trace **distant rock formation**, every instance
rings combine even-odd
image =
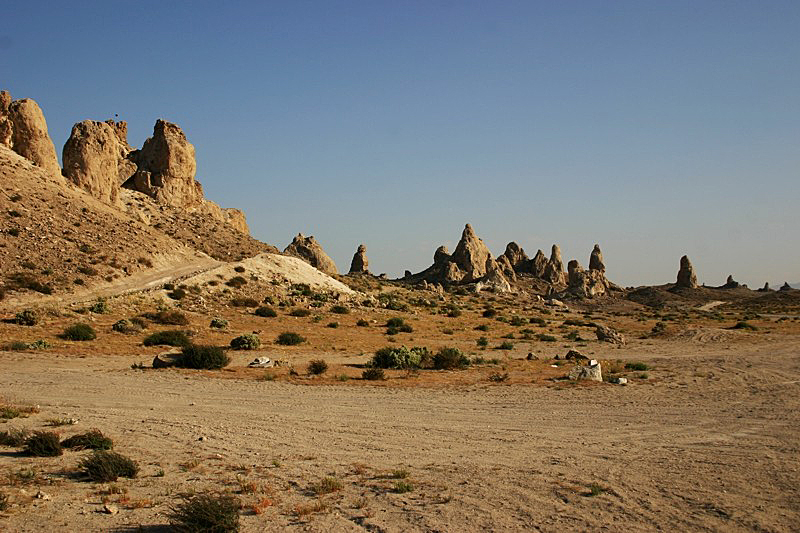
[[[299,233],[285,249],[283,253],[302,259],[321,271],[330,275],[334,275],[338,273],[337,267],[334,262],[324,251],[320,245],[313,236],[306,237]]]
[[[506,278],[502,270],[497,262],[492,261],[487,263],[487,273],[481,281],[477,282],[475,287],[476,293],[486,289],[498,293],[504,293],[511,292],[512,288],[510,282]]]
[[[487,271],[487,262],[494,261],[490,252],[482,240],[478,238],[470,224],[466,224],[460,240],[451,256],[451,261],[455,263],[464,274],[461,280],[469,282],[478,281],[486,275]]]
[[[61,171],[54,145],[49,135],[45,118],[38,104],[33,99],[22,99],[13,101],[9,92],[0,90],[0,143],[6,146],[56,177],[61,176]]]
[[[595,244],[590,256],[589,267],[589,271],[594,270],[599,271],[603,273],[605,272],[605,266],[603,260],[603,256],[600,248],[598,244]]]
[[[603,271],[596,269],[585,271],[581,266],[577,260],[571,260],[568,264],[568,292],[575,296],[588,297],[589,298],[606,293],[610,287],[610,283],[605,278]]]
[[[497,258],[499,262],[504,256],[512,268],[514,271],[523,271],[528,269],[530,260],[521,247],[517,243],[512,241],[507,244],[504,254]]]
[[[730,274],[727,278],[726,283],[721,287],[725,289],[730,289],[739,288],[740,284],[734,280],[733,276],[731,275]]]
[[[789,282],[784,282],[784,283],[780,288],[779,290],[782,291],[787,291],[792,290],[792,287],[787,283]]]
[[[136,164],[126,157],[132,151],[127,142],[127,123],[110,121],[104,122],[86,120],[74,125],[70,136],[63,148],[62,155],[64,166],[63,173],[66,178],[105,203],[118,204],[120,186],[132,175],[136,172]]]
[[[366,253],[366,247],[364,244],[360,244],[357,249],[357,250],[352,259],[349,274],[365,274],[369,273],[368,268],[368,259]]]
[[[544,278],[548,262],[546,257],[541,249],[539,249],[534,257],[531,261],[529,272],[535,277],[540,278]]]
[[[759,292],[767,292],[771,291],[770,287],[768,282],[765,282],[765,284],[763,288],[756,290]]]
[[[680,258],[680,268],[677,275],[676,287],[693,288],[698,288],[697,278],[692,265],[688,257],[685,255]]]
[[[554,243],[551,250],[551,256],[545,267],[542,278],[552,284],[556,285],[564,283],[565,277],[560,248]]]

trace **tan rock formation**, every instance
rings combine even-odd
[[[441,246],[436,249],[434,256],[434,265],[441,265],[445,264],[451,260],[451,257],[448,250],[446,246]]]
[[[528,257],[523,250],[517,243],[512,241],[507,244],[504,254],[500,257],[498,257],[498,262],[501,257],[505,257],[513,270],[519,270],[524,269],[529,261]]]
[[[54,146],[49,134],[45,118],[37,103],[31,99],[24,99],[12,101],[10,94],[3,90],[0,94],[0,143],[10,148],[18,154],[24,157],[51,174],[61,176],[61,171]]]
[[[551,283],[552,284],[563,284],[565,280],[565,276],[563,270],[563,261],[562,261],[560,248],[554,244],[551,250],[551,256],[545,268],[542,278]]]
[[[117,123],[112,121],[104,122],[86,120],[74,125],[69,138],[63,147],[62,158],[64,165],[63,173],[66,178],[105,203],[118,204],[120,187],[136,170],[136,165],[127,158],[131,150],[127,142],[127,124],[123,122]]]
[[[302,259],[321,271],[330,275],[334,275],[338,273],[337,267],[334,262],[324,251],[320,245],[313,236],[306,237],[299,233],[286,248],[283,253]]]
[[[610,283],[606,280],[602,271],[597,269],[586,271],[583,269],[577,260],[571,260],[568,264],[568,291],[573,295],[590,298],[598,295],[605,294],[610,287]]]
[[[503,274],[508,280],[512,281],[516,281],[516,273],[514,267],[511,262],[507,255],[501,255],[495,262],[497,266],[501,269]],[[490,267],[487,266],[487,275]]]
[[[366,253],[366,247],[364,244],[360,244],[352,259],[349,274],[364,274],[368,273],[368,259]]]
[[[589,270],[595,271],[605,272],[605,267],[602,252],[598,244],[595,244],[590,256],[589,266]]]
[[[452,255],[451,258],[465,274],[464,281],[477,281],[485,276],[487,272],[487,260],[493,259],[489,250],[480,238],[478,238],[470,224],[467,223],[462,233],[462,237]]]
[[[545,274],[548,261],[546,257],[541,249],[539,249],[531,261],[531,266],[529,270],[535,277],[539,278],[543,278]]]
[[[697,288],[698,286],[697,278],[692,265],[687,255],[683,255],[680,260],[680,267],[677,276],[676,287],[692,288]]]

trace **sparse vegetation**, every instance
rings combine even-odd
[[[239,510],[242,504],[235,496],[227,494],[222,495],[205,493],[185,497],[182,503],[171,509],[169,516],[171,526],[176,531],[184,533],[206,532],[221,533],[233,533],[239,531]]]
[[[238,350],[254,350],[259,348],[261,344],[260,338],[255,333],[249,333],[237,337],[231,340],[230,343],[231,348]]]
[[[25,440],[23,452],[27,455],[38,457],[48,457],[61,456],[63,452],[58,434],[54,432],[37,431]]]
[[[140,319],[137,321],[126,319],[122,319],[112,324],[112,329],[113,331],[125,334],[132,334],[141,332],[144,328],[143,327],[143,321]]]
[[[754,331],[758,330],[758,327],[755,326],[745,321],[738,321],[735,325],[730,328],[730,329],[737,330],[742,329]]]
[[[350,313],[350,309],[348,307],[341,305],[335,305],[330,308],[332,313],[339,314],[348,314]]]
[[[260,317],[278,317],[277,313],[272,307],[266,306],[261,306],[255,310],[254,314]]]
[[[143,341],[143,346],[153,346],[162,345],[179,347],[188,346],[191,342],[187,334],[183,331],[175,330],[169,331],[162,331],[154,333],[146,337]]]
[[[104,450],[95,450],[90,456],[85,458],[79,463],[79,467],[83,475],[93,482],[111,482],[115,481],[120,477],[135,478],[139,472],[139,468],[136,462],[127,457],[116,452]]]
[[[88,308],[89,311],[96,314],[107,314],[111,311],[109,305],[105,299],[100,298]]]
[[[310,316],[311,312],[310,310],[302,308],[296,308],[291,310],[288,314],[291,316],[296,317],[305,317]]]
[[[471,363],[468,357],[456,348],[448,347],[441,347],[433,357],[433,368],[441,370],[460,369],[468,367]]]
[[[148,318],[159,324],[166,325],[189,325],[189,318],[183,312],[176,310],[162,310],[154,314],[148,315]]]
[[[182,356],[176,365],[183,368],[214,370],[220,369],[228,365],[231,359],[222,348],[216,346],[191,344],[184,347],[182,351]]]
[[[11,428],[4,431],[0,431],[0,445],[15,447],[22,447],[31,434],[29,430],[23,428],[19,429],[15,428]]]
[[[392,491],[399,494],[410,492],[414,490],[414,486],[410,482],[399,480],[394,483],[393,486]]]
[[[640,362],[627,362],[624,367],[628,370],[639,371],[647,371],[650,367],[646,363]]]
[[[60,337],[66,340],[77,341],[90,341],[96,339],[96,331],[88,324],[82,323],[78,323],[66,328]]]
[[[362,379],[367,380],[385,380],[385,375],[384,370],[381,368],[374,367],[365,369],[362,373]]]
[[[63,448],[76,449],[109,450],[113,448],[113,440],[105,435],[98,429],[93,429],[86,433],[75,435],[64,440],[61,444]]]
[[[283,332],[276,338],[276,343],[280,345],[290,346],[293,345],[298,345],[306,341],[306,339],[297,333],[293,332]]]
[[[328,369],[328,365],[325,360],[320,359],[316,359],[309,362],[307,368],[307,372],[312,375],[320,375],[325,373]]]
[[[336,478],[328,476],[324,478],[317,483],[312,486],[311,489],[315,494],[320,495],[329,494],[340,490],[344,487],[342,481]]]
[[[505,341],[496,347],[498,348],[496,349],[503,350],[513,350],[514,348],[514,344],[509,341]]]
[[[34,310],[30,309],[26,309],[22,311],[17,313],[12,321],[16,324],[26,326],[35,326],[39,321],[39,317],[38,313]]]
[[[213,329],[223,330],[227,328],[229,324],[228,320],[221,318],[212,318],[209,326]]]
[[[398,347],[387,347],[377,350],[368,364],[373,368],[396,368],[401,369],[420,368],[426,360],[430,359],[430,352],[425,347],[416,347],[408,348],[404,346]]]
[[[369,321],[368,321],[364,319],[360,319],[356,322],[356,326],[361,327],[369,327]]]

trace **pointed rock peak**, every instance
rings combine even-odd
[[[443,245],[436,249],[434,256],[434,264],[437,265],[447,263],[451,257],[448,248]]]
[[[591,253],[590,257],[589,266],[589,270],[597,270],[603,272],[605,271],[605,265],[604,265],[602,252],[598,244],[595,244]]]
[[[562,263],[562,260],[561,251],[558,245],[554,244],[553,243],[551,250],[551,254],[550,261],[554,263]]]
[[[789,282],[784,282],[784,283],[780,288],[779,290],[782,291],[787,291],[792,289],[792,287],[787,283]]]
[[[693,288],[698,288],[697,278],[692,265],[687,255],[683,255],[680,260],[680,268],[677,277],[676,286],[680,287]]]
[[[338,273],[337,267],[331,258],[325,253],[323,249],[312,236],[306,238],[300,232],[293,240],[291,244],[286,247],[283,253],[302,259],[324,273],[331,275]]]
[[[46,121],[42,110],[34,100],[28,99],[12,100],[10,93],[4,90],[0,95],[0,143],[54,176],[61,178],[61,168],[59,164],[54,145],[49,135]]]
[[[476,281],[486,275],[486,264],[487,260],[492,258],[491,254],[486,246],[481,239],[476,236],[471,226],[467,224],[463,232],[462,237],[452,255],[450,260],[457,264],[461,270],[465,272],[464,282]]]
[[[357,250],[352,259],[350,268],[349,273],[368,273],[368,259],[366,255],[366,247],[364,244],[360,244],[357,249]]]
[[[462,233],[462,239],[473,237],[475,237],[475,233],[471,225],[472,224],[467,223]]]

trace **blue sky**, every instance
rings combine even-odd
[[[197,150],[198,176],[210,200],[245,210],[253,236],[283,248],[296,233],[314,234],[344,272],[359,242],[367,244],[372,272],[399,275],[427,267],[438,244],[453,248],[468,221],[496,255],[513,239],[531,255],[558,242],[566,259],[577,258],[585,267],[594,242],[603,248],[610,279],[626,286],[674,281],[680,255],[689,254],[703,283],[722,284],[728,274],[752,286],[800,279],[800,2],[771,1],[570,2],[372,1],[210,2],[23,2],[5,10],[0,37],[0,84],[16,98],[29,97],[40,102],[59,153],[75,121],[119,117],[129,122],[129,143],[140,147],[158,117],[180,124]]]

